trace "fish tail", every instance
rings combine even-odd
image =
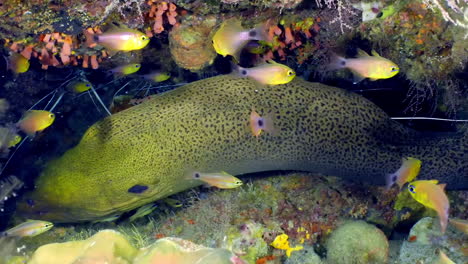
[[[385,176],[386,182],[386,190],[390,190],[391,187],[395,184],[398,177],[397,173],[393,173],[391,174],[386,174],[386,178]]]
[[[249,40],[267,41],[268,39],[268,33],[267,35],[268,29],[268,23],[264,23],[250,30],[249,31]]]
[[[269,113],[265,115],[264,120],[264,126],[263,130],[268,133],[273,135],[277,135],[277,131],[274,125],[274,117],[272,113]]]
[[[85,29],[84,34],[86,38],[86,42],[85,42],[87,47],[93,47],[97,44],[99,40],[99,36]]]
[[[233,73],[237,76],[242,78],[243,77],[248,77],[248,73],[247,69],[246,69],[242,67],[237,64],[236,64],[232,61],[230,62],[231,66],[232,73]]]
[[[440,216],[439,214],[439,219],[441,228],[441,232],[444,233],[445,233],[448,223],[448,211],[444,211]]]
[[[348,67],[347,66],[347,62],[346,58],[343,57],[336,54],[337,53],[332,53],[329,64],[325,67],[325,71],[332,71],[344,68]]]

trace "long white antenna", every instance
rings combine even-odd
[[[423,117],[391,117],[391,119],[396,120],[430,120],[439,121],[456,122],[468,122],[468,120],[466,119],[449,119],[441,118]]]

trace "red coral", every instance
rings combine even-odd
[[[177,26],[179,25],[176,19],[178,15],[177,11],[177,6],[173,3],[169,3],[165,1],[155,0],[150,0],[146,3],[150,6],[150,10],[148,16],[154,20],[154,23],[152,28],[154,33],[158,34],[163,32],[165,30],[164,25],[164,16],[166,16],[167,23],[173,26]]]

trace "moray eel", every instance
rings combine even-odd
[[[311,83],[298,78],[288,84],[262,87],[248,79],[225,75],[195,82],[157,96],[146,102],[101,120],[89,128],[78,145],[68,151],[61,157],[48,163],[36,182],[36,188],[24,198],[18,207],[20,213],[34,219],[44,219],[56,222],[74,222],[94,220],[119,214],[200,184],[186,176],[194,171],[207,172],[225,171],[233,175],[274,170],[295,170],[315,172],[370,182],[376,184],[384,184],[386,174],[395,172],[400,166],[402,157],[409,156],[422,160],[423,164],[419,178],[436,179],[458,189],[468,187],[467,132],[440,137],[426,136],[390,119],[385,112],[363,97],[345,90],[316,83]],[[272,134],[263,133],[257,138],[252,135],[249,128],[249,117],[253,108],[259,115],[272,115],[276,132]]]

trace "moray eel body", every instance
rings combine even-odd
[[[216,172],[225,171],[233,175],[272,170],[296,170],[316,172],[379,184],[384,184],[386,174],[395,172],[400,166],[402,157],[409,156],[421,159],[423,163],[419,179],[437,179],[453,188],[467,188],[467,133],[438,137],[427,137],[393,121],[378,107],[363,97],[344,90],[315,83],[310,83],[298,78],[285,85],[260,87],[248,79],[225,75],[198,81],[160,95],[146,102],[101,120],[87,130],[80,143],[61,157],[48,163],[45,169],[36,182],[36,189],[27,195],[18,207],[20,213],[34,219],[45,219],[57,222],[73,222],[93,220],[121,213],[201,184],[187,176],[194,172]],[[276,133],[263,133],[257,138],[252,135],[249,128],[249,118],[252,108],[261,115],[272,115]]]

